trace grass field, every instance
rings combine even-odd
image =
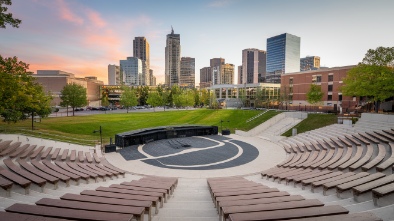
[[[104,143],[109,143],[110,137],[114,138],[115,134],[128,131],[144,128],[163,126],[192,124],[205,125],[215,125],[220,127],[221,120],[223,120],[223,128],[229,128],[233,133],[235,129],[247,131],[276,115],[281,112],[270,111],[250,122],[246,123],[248,119],[262,112],[255,110],[218,110],[198,109],[196,110],[188,110],[157,112],[133,112],[126,114],[100,114],[83,116],[44,118],[41,123],[35,123],[36,130],[31,131],[31,121],[27,120],[13,124],[0,123],[0,127],[3,132],[11,133],[14,132],[29,134],[46,138],[65,141],[72,143],[92,144],[99,139],[99,134],[92,132],[102,126],[102,132]]]
[[[297,133],[301,133],[312,130],[316,129],[333,124],[337,123],[337,116],[333,114],[308,114],[308,117],[297,125],[295,126],[297,129]],[[292,134],[292,129],[291,129],[286,132],[281,135],[283,136],[290,137]]]

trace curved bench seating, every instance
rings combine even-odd
[[[9,154],[10,159],[11,158],[15,158],[16,157],[23,152],[28,148],[31,146],[35,146],[36,145],[31,145],[27,144],[25,145],[24,145],[16,149],[16,150]]]
[[[44,146],[41,146],[39,147],[33,151],[34,152],[30,155],[30,159],[35,159],[41,152],[44,148]]]
[[[37,146],[38,145],[30,145],[19,157],[19,158],[24,159],[28,157],[34,150]]]
[[[381,162],[382,162],[386,155],[386,149],[383,145],[379,144],[378,145],[378,150],[377,148],[378,153],[377,156],[370,161],[368,163],[361,167],[363,171],[367,171],[371,169],[377,165]]]

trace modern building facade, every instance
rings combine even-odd
[[[248,48],[250,49],[244,49],[242,52],[242,72],[239,83],[241,84],[245,83],[250,84],[262,82],[264,81],[266,73],[266,53],[265,51],[253,48]]]
[[[195,58],[187,57],[182,57],[181,60],[181,66],[180,79],[179,83],[181,87],[192,88],[196,87],[195,86]]]
[[[113,85],[120,85],[124,82],[122,82],[122,78],[120,74],[120,66],[116,65],[108,65],[108,84]]]
[[[321,89],[324,94],[322,101],[317,105],[322,106],[327,106],[333,108],[335,104],[339,108],[345,108],[354,109],[355,105],[357,105],[357,98],[355,97],[342,96],[340,88],[343,84],[342,79],[347,76],[347,72],[355,66],[345,66],[343,67],[337,67],[315,70],[306,71],[286,74],[282,75],[281,90],[283,92],[289,92],[291,102],[293,106],[298,106],[302,107],[306,105],[310,105],[307,101],[307,94],[310,88],[310,85],[313,84],[320,85]]]
[[[104,85],[102,81],[97,80],[97,77],[93,77],[77,78],[74,74],[66,72],[59,70],[37,70],[37,74],[33,76],[37,82],[41,84],[46,92],[50,92],[53,98],[51,105],[55,106],[60,105],[61,100],[60,96],[61,94],[61,90],[68,84],[74,83],[82,86],[86,88],[88,103],[94,102],[100,100],[100,96],[99,89],[100,85]]]
[[[222,67],[220,79],[220,84],[234,84],[234,65],[232,64],[227,64],[227,63],[221,66]]]
[[[149,75],[150,65],[150,46],[146,38],[144,37],[136,37],[133,41],[133,57],[135,57],[141,59],[142,63],[143,73],[142,75],[140,84],[143,85],[150,85],[150,79]]]
[[[300,71],[316,70],[320,68],[320,57],[318,56],[308,56],[304,58],[301,58],[300,61]]]
[[[242,69],[243,68],[241,64],[239,67],[238,65],[238,77],[237,82],[238,84],[242,84],[243,75],[242,70]]]
[[[211,67],[205,67],[200,69],[200,88],[206,88],[212,86],[212,72]]]
[[[218,66],[226,64],[225,63],[225,59],[223,58],[213,58],[211,59],[210,60],[210,67],[214,67]]]
[[[129,85],[136,85],[134,86],[142,85],[143,71],[143,67],[142,60],[138,58],[134,57],[127,57],[127,60],[120,60],[120,72],[122,77],[123,75],[123,80],[124,84]]]
[[[175,34],[173,28],[171,32],[171,33],[167,35],[166,45],[165,50],[165,83],[168,87],[172,87],[173,85],[177,85],[179,84],[180,76],[180,71],[181,51],[180,38],[180,34]]]
[[[153,73],[153,71],[151,68],[149,71],[150,85],[151,86],[156,86],[156,78]]]
[[[280,35],[272,37],[267,39],[267,53],[266,82],[273,83],[280,83],[281,75],[294,72],[300,72],[300,37],[291,34],[285,33]]]

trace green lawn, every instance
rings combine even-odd
[[[196,110],[190,110],[158,112],[134,112],[122,114],[101,114],[84,116],[64,117],[49,118],[43,119],[41,123],[35,123],[36,130],[30,131],[31,121],[28,120],[14,124],[10,124],[0,123],[0,129],[8,133],[15,132],[21,132],[52,139],[61,140],[73,143],[80,143],[93,144],[100,136],[92,132],[98,130],[101,125],[102,128],[104,143],[109,143],[109,137],[114,138],[117,133],[144,128],[163,126],[192,124],[205,125],[215,125],[220,127],[220,121],[223,120],[223,128],[229,128],[233,133],[235,129],[247,131],[251,129],[281,112],[270,111],[250,122],[246,123],[248,119],[262,112],[255,110],[217,110],[200,109]]]
[[[331,114],[308,114],[308,117],[297,125],[294,127],[297,128],[297,133],[301,133],[312,130],[316,129],[333,124],[337,123],[337,115]],[[290,137],[292,134],[292,129],[291,129],[286,132],[281,135],[283,136]]]

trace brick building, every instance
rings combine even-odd
[[[334,108],[334,105],[337,105],[338,110],[342,107],[344,112],[348,108],[353,111],[358,101],[356,97],[341,96],[340,88],[343,84],[343,79],[349,70],[356,66],[344,66],[342,67],[336,67],[324,69],[305,71],[301,72],[289,73],[281,76],[281,93],[284,94],[284,93],[288,94],[290,106],[301,108],[311,105],[307,101],[306,95],[309,90],[312,83],[321,86],[322,91],[324,94],[322,101],[318,105],[322,108],[330,109]]]

